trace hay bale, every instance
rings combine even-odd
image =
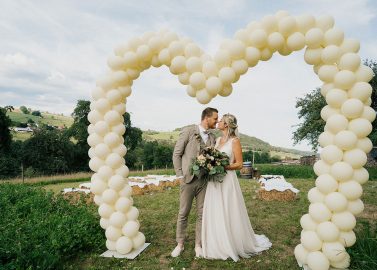
[[[133,186],[132,187],[132,195],[143,195],[145,192],[144,188],[142,188],[137,185]]]
[[[268,201],[275,201],[273,200],[280,201],[292,201],[296,199],[297,198],[296,193],[290,190],[280,191],[275,190],[267,191],[264,189],[262,188],[258,190],[258,195],[261,200]]]

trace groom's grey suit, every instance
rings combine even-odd
[[[186,236],[186,231],[188,218],[194,197],[196,198],[197,213],[196,232],[195,242],[199,245],[201,244],[201,228],[203,208],[206,188],[206,181],[191,174],[190,170],[190,166],[193,161],[199,154],[202,148],[215,145],[215,135],[209,131],[207,141],[205,144],[200,134],[199,125],[192,125],[183,128],[176,143],[173,154],[173,162],[176,175],[183,178],[180,187],[180,206],[177,223],[176,239],[178,243],[183,243]]]

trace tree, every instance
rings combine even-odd
[[[35,116],[42,117],[41,112],[39,111],[33,111],[31,114]]]
[[[24,142],[23,151],[23,156],[25,168],[31,167],[39,173],[42,174],[51,174],[64,173],[73,171],[74,165],[74,160],[75,146],[63,132],[59,130],[50,130],[45,128],[41,128],[32,135],[33,136]]]
[[[21,106],[20,109],[21,112],[25,114],[29,114],[30,112],[29,111],[25,106]]]
[[[12,122],[8,115],[7,114],[8,111],[12,111],[14,108],[10,106],[3,107],[5,108],[0,107],[0,152],[4,152],[5,150],[9,150],[10,145],[12,140],[12,136],[9,127],[11,126]]]
[[[311,144],[313,150],[316,151],[318,147],[318,137],[324,131],[325,122],[320,115],[321,110],[326,104],[326,99],[321,95],[319,87],[318,89],[313,90],[302,98],[298,98],[296,102],[296,108],[300,108],[298,114],[299,119],[303,119],[303,122],[297,125],[298,128],[294,131],[293,135],[294,143],[296,144],[301,141],[306,140]],[[371,106],[376,112],[377,108],[377,79],[375,75],[369,83],[372,87],[372,97],[371,95],[372,102]],[[374,146],[377,144],[377,120],[372,123],[373,127],[372,132],[369,136]],[[372,60],[367,60],[363,63],[373,69],[374,74],[377,74],[377,62]]]

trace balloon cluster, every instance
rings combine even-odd
[[[128,169],[123,158],[127,151],[122,136],[125,132],[122,115],[126,112],[126,98],[130,95],[133,81],[138,78],[141,72],[151,67],[168,66],[171,73],[175,74],[183,85],[187,85],[187,93],[204,105],[217,95],[226,96],[232,94],[232,84],[260,61],[268,61],[276,51],[284,56],[306,47],[305,60],[324,83],[320,91],[326,99],[328,105],[322,109],[321,116],[326,122],[325,131],[319,136],[319,142],[322,147],[321,159],[313,166],[317,176],[316,187],[310,190],[308,196],[310,201],[309,214],[304,215],[301,220],[302,229],[301,242],[295,249],[295,256],[299,263],[307,265],[313,270],[327,269],[331,266],[340,268],[349,266],[350,258],[344,248],[355,244],[355,235],[352,230],[356,223],[355,216],[363,211],[363,202],[359,199],[362,194],[362,186],[369,178],[368,171],[364,168],[367,158],[366,154],[372,149],[372,142],[366,137],[372,130],[371,122],[375,119],[375,111],[370,107],[372,88],[368,83],[373,76],[372,70],[361,63],[358,53],[360,45],[357,40],[344,38],[344,33],[334,26],[334,19],[329,16],[315,17],[308,15],[294,17],[282,10],[273,15],[266,16],[259,22],[252,22],[244,29],[237,31],[233,39],[225,40],[214,57],[204,54],[202,50],[188,38],[179,38],[175,33],[167,31],[149,32],[139,37],[131,39],[128,43],[116,47],[115,54],[108,59],[110,70],[105,76],[97,81],[97,86],[92,93],[91,111],[88,116],[90,122],[88,142],[91,147],[89,151],[90,161],[89,166],[95,173],[92,178],[92,191],[95,195],[95,201],[99,206],[100,224],[106,230],[107,248],[125,254],[145,243],[145,236],[139,232],[138,211],[133,205],[131,188],[127,183]]]

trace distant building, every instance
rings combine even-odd
[[[303,165],[308,165],[313,166],[314,164],[318,159],[319,158],[315,155],[310,155],[312,156],[304,156],[300,158],[300,164]]]
[[[24,128],[18,127],[17,127],[13,129],[17,132],[33,132],[33,130],[29,127]]]

